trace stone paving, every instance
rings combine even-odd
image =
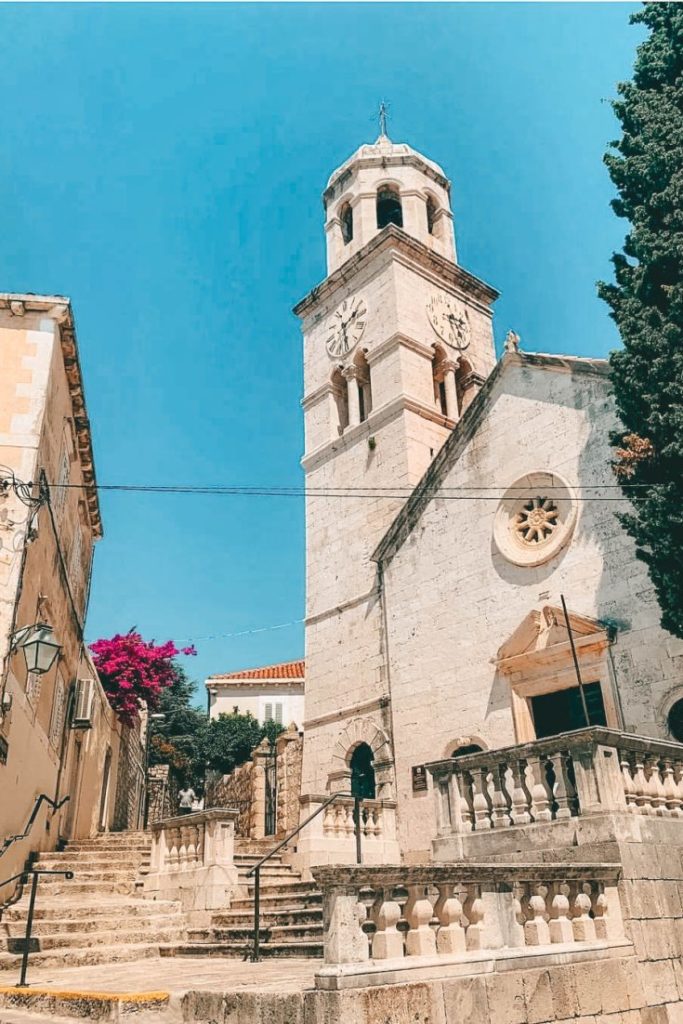
[[[138,993],[165,991],[171,994],[194,990],[221,992],[240,991],[290,993],[312,988],[314,974],[322,962],[313,960],[277,959],[265,960],[257,964],[227,958],[180,957],[176,958],[148,958],[143,960],[81,967],[49,968],[31,970],[29,963],[28,981],[32,988],[48,988],[61,991]],[[0,971],[0,987],[16,984],[16,972]]]

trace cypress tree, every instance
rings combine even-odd
[[[619,196],[611,203],[615,213],[631,222],[622,250],[612,256],[616,283],[600,283],[599,294],[608,303],[624,346],[610,355],[614,396],[623,427],[611,438],[615,448],[614,471],[633,507],[619,518],[635,541],[638,557],[647,563],[660,605],[662,626],[683,638],[683,16],[683,4],[652,1],[631,17],[631,22],[648,26],[649,36],[638,48],[632,81],[620,84],[613,107],[622,127],[621,139],[614,141],[604,159]]]

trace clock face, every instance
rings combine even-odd
[[[444,342],[460,351],[467,349],[470,343],[471,328],[467,311],[458,301],[442,292],[433,296],[427,304],[427,315],[434,330]]]
[[[326,343],[327,351],[332,358],[342,358],[350,352],[359,342],[365,329],[367,314],[367,308],[363,300],[357,297],[345,300],[333,315],[328,324],[328,335]]]

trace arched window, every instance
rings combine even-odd
[[[434,352],[434,356],[432,360],[432,370],[435,406],[440,411],[443,416],[449,416],[445,378],[445,369],[444,364],[447,358],[443,349],[435,345]]]
[[[339,368],[333,372],[332,381],[333,395],[336,403],[338,418],[337,431],[340,436],[349,425],[349,411],[347,381]]]
[[[437,210],[437,206],[435,201],[429,194],[426,199],[426,216],[428,233],[432,235],[435,234],[435,221]]]
[[[375,799],[376,791],[373,761],[374,756],[371,747],[365,743],[361,743],[354,750],[350,760],[351,776],[351,794],[362,799]]]
[[[667,720],[668,728],[671,735],[677,742],[683,742],[683,699],[680,699],[673,704],[668,713]]]
[[[342,238],[345,245],[349,244],[353,238],[353,211],[350,203],[346,202],[342,206],[339,217],[340,217]]]
[[[403,227],[402,207],[399,193],[394,189],[386,186],[378,190],[377,197],[377,229],[381,229],[392,223],[399,227]]]
[[[370,370],[367,360],[363,352],[359,352],[354,360],[357,370],[356,376],[359,398],[359,416],[360,422],[364,422],[368,417],[372,409],[372,396]]]
[[[450,757],[455,758],[481,752],[483,749],[479,744],[469,744],[467,745],[462,745],[455,748],[452,752]]]

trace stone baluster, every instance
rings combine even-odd
[[[529,910],[532,917],[524,924],[524,932],[526,944],[532,946],[549,944],[551,940],[548,924],[546,919],[547,915],[546,898],[548,890],[544,887],[539,887],[536,892],[529,900]]]
[[[659,760],[656,756],[649,756],[646,761],[646,774],[648,781],[648,786],[653,815],[660,816],[665,816],[666,812],[666,796],[662,777],[660,773]]]
[[[569,899],[570,887],[565,883],[558,887],[558,890],[552,901],[552,915],[549,926],[551,943],[570,943],[574,940],[572,923],[569,917],[570,904]]]
[[[474,830],[475,822],[473,790],[473,785],[468,772],[463,770],[456,769],[455,772],[459,796],[459,809],[461,828],[462,832],[470,832]]]
[[[637,813],[636,790],[632,774],[632,770],[627,751],[620,751],[620,763],[622,775],[624,793],[628,812]]]
[[[511,800],[505,785],[507,765],[499,763],[494,766],[492,771],[493,785],[493,793],[491,797],[492,815],[492,823],[494,828],[503,828],[508,827],[512,824],[511,813]]]
[[[464,912],[468,923],[466,931],[466,949],[470,951],[484,948],[484,926],[485,905],[474,886],[470,891],[464,906]]]
[[[515,882],[512,888],[512,917],[509,926],[508,945],[514,948],[525,946],[525,941],[524,927],[526,920],[523,906],[526,896],[525,888],[521,883]]]
[[[408,900],[405,907],[405,917],[409,925],[409,930],[406,936],[406,954],[414,956],[430,956],[436,954],[436,936],[430,925],[433,914],[433,907],[426,894],[426,888],[424,884],[414,884],[408,886]]]
[[[192,826],[188,828],[187,845],[187,864],[193,866],[197,859],[197,831],[196,827]]]
[[[576,791],[569,774],[569,766],[570,756],[565,752],[559,752],[550,756],[555,774],[554,798],[557,808],[555,814],[556,819],[560,820],[570,818],[578,811],[578,803]]]
[[[679,817],[683,816],[683,811],[682,809],[683,801],[680,796],[674,775],[674,768],[671,758],[664,758],[662,764],[663,783],[667,814],[671,817]]]
[[[546,761],[538,756],[528,758],[528,763],[531,774],[532,783],[531,787],[532,813],[533,820],[537,822],[548,822],[552,820],[552,812],[553,794],[548,780],[546,768]]]
[[[673,760],[673,778],[676,788],[678,797],[681,799],[681,803],[683,806],[683,761],[677,760]]]
[[[335,811],[333,805],[328,805],[323,812],[323,833],[326,835],[331,834],[334,830],[334,817]]]
[[[436,935],[437,952],[444,955],[462,953],[466,950],[465,931],[462,925],[463,907],[459,897],[455,893],[453,884],[444,883],[438,885],[439,896],[434,908],[434,912],[439,922],[439,926]]]
[[[474,828],[478,831],[491,829],[492,825],[491,814],[491,803],[488,788],[488,769],[485,767],[472,769],[473,787],[473,808],[475,820]]]
[[[372,938],[372,959],[388,959],[404,957],[404,943],[402,934],[398,930],[397,925],[402,916],[401,904],[397,901],[396,896],[402,896],[404,903],[408,895],[405,889],[386,889],[381,891],[375,905],[375,911],[372,917],[377,928]]]
[[[575,915],[572,920],[573,937],[575,942],[592,942],[596,940],[596,931],[594,921],[590,918],[591,904],[591,900],[589,895],[584,890],[576,896],[574,903],[575,911]]]
[[[643,756],[637,754],[635,758],[635,767],[633,779],[634,791],[638,813],[649,815],[653,813],[650,791],[647,777],[645,772]]]
[[[185,867],[187,859],[187,828],[181,825],[180,830],[180,840],[178,860],[180,869]]]
[[[528,824],[532,821],[530,812],[531,802],[531,795],[528,789],[526,778],[526,760],[513,759],[510,765],[513,781],[512,803],[511,818],[514,825]]]
[[[202,863],[204,856],[206,832],[206,824],[198,824],[196,831],[196,859],[197,863]]]

